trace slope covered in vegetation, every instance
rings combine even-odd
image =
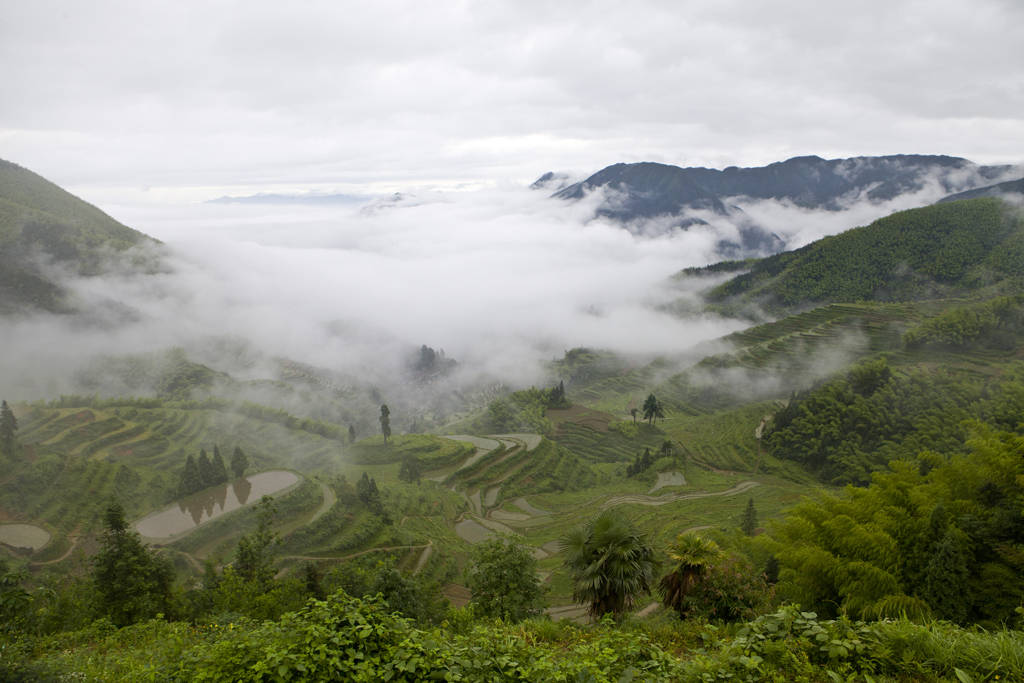
[[[11,162],[0,160],[0,313],[19,310],[26,306],[48,310],[63,310],[66,306],[60,286],[39,267],[40,260],[56,262],[74,273],[84,275],[96,274],[111,252],[118,252],[143,243],[156,243],[151,238],[120,223],[94,206],[76,197],[38,175]]]
[[[744,305],[754,304],[773,312],[788,312],[826,303],[868,301],[906,301],[943,297],[997,286],[1018,287],[1024,274],[1024,222],[1019,211],[997,199],[985,198],[937,205],[900,212],[865,226],[814,242],[802,248],[755,261],[748,272],[717,286],[709,294],[709,300],[722,310],[740,311]]]

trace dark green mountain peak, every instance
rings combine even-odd
[[[45,261],[56,263],[66,270],[82,275],[95,275],[102,272],[104,261],[111,252],[123,252],[132,247],[159,242],[120,223],[96,207],[78,198],[35,173],[8,161],[0,160],[0,313],[37,309],[65,312],[69,307],[63,288],[40,266]]]

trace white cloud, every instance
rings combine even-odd
[[[260,351],[336,369],[388,376],[406,352],[423,344],[442,349],[474,371],[488,371],[514,386],[540,380],[541,363],[581,344],[632,354],[674,354],[737,329],[741,324],[705,315],[682,320],[658,308],[681,295],[667,280],[680,268],[712,261],[717,237],[702,230],[656,238],[637,238],[614,224],[589,220],[599,196],[576,204],[550,201],[543,194],[518,187],[473,192],[424,194],[371,213],[348,206],[324,207],[202,204],[183,207],[122,206],[117,217],[166,242],[174,272],[141,280],[129,275],[79,280],[74,288],[85,303],[114,300],[135,311],[138,319],[114,325],[81,326],[45,316],[5,325],[3,337],[6,383],[34,396],[63,378],[95,354],[148,351],[179,345],[189,348],[205,337],[227,335],[247,339]]]

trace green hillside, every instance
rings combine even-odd
[[[1002,286],[1019,286],[1024,273],[1024,221],[1019,210],[997,199],[985,198],[947,203],[895,213],[868,225],[817,241],[802,248],[753,262],[748,271],[712,289],[707,296],[714,308],[727,312],[740,312],[753,304],[773,313],[790,312],[819,304],[870,301],[895,302],[938,298]]]
[[[389,399],[392,435],[376,434],[380,395],[338,389],[327,371],[283,361],[282,375],[241,381],[217,365],[192,362],[181,349],[102,359],[83,374],[85,386],[143,393],[154,398],[75,397],[17,404],[0,414],[0,676],[14,680],[588,680],[805,680],[809,681],[1020,680],[1024,671],[1024,294],[1024,229],[1020,215],[997,200],[980,199],[903,212],[788,254],[738,265],[749,271],[714,290],[715,305],[735,312],[756,304],[780,315],[720,340],[704,359],[636,361],[597,349],[576,348],[549,366],[553,384],[463,400],[446,436],[422,433],[402,410],[417,403],[415,389]],[[498,571],[503,597],[514,598],[513,578],[535,582],[539,593],[528,620],[488,611],[479,578]],[[191,517],[194,525],[133,536],[145,521],[167,511]],[[251,494],[261,475],[286,481],[266,499]],[[525,559],[523,565],[485,569],[486,555]],[[607,586],[630,594],[619,602],[591,597]],[[130,567],[112,592],[104,570]],[[110,233],[92,223],[70,241]]]
[[[94,206],[76,197],[38,175],[11,162],[0,160],[0,313],[18,310],[26,307],[55,311],[63,310],[68,305],[59,284],[52,281],[39,267],[39,258],[55,261],[82,275],[99,273],[107,251],[122,251],[144,242],[156,242],[144,234],[121,224]]]

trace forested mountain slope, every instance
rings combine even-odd
[[[0,160],[0,313],[32,308],[54,311],[64,310],[67,306],[61,287],[43,266],[53,261],[74,274],[89,275],[98,273],[109,252],[120,252],[143,243],[156,243],[153,239],[120,223],[94,206],[76,197],[38,175],[11,162]]]
[[[1019,210],[995,198],[985,198],[940,204],[896,213],[868,225],[814,242],[802,248],[751,262],[748,271],[710,290],[708,300],[724,311],[740,311],[744,305],[758,306],[772,313],[791,312],[822,304],[864,301],[909,301],[956,295],[1018,283],[1024,274],[1024,220]]]

